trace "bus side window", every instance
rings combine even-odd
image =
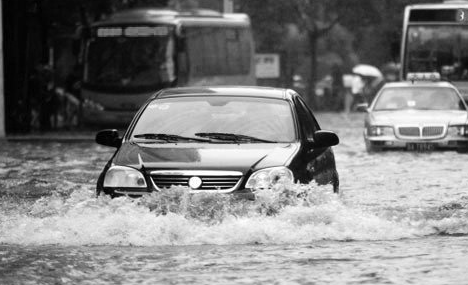
[[[250,72],[251,52],[251,40],[247,29],[219,27],[191,27],[186,29],[187,41],[187,58],[191,74],[196,77],[201,76],[234,75],[247,74]]]
[[[226,39],[225,40],[226,48],[227,52],[226,57],[228,69],[226,74],[234,75],[235,74],[248,74],[250,71],[250,62],[251,60],[250,43],[248,32],[246,29],[238,28],[231,28],[226,31],[225,35]]]
[[[188,80],[189,67],[187,51],[187,42],[185,37],[178,37],[177,40],[177,48],[176,46],[177,54],[177,64],[178,82],[180,85],[184,85]]]
[[[186,29],[186,53],[188,61],[188,66],[190,66],[189,72],[192,76],[197,77],[203,75],[203,55],[204,47],[202,35],[201,28],[197,27],[190,27]]]
[[[184,35],[180,36],[179,37],[178,35],[176,44],[177,46],[177,50],[178,52],[182,52],[186,53],[187,51],[187,47],[186,49],[187,43],[186,36]]]

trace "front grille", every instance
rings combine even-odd
[[[414,138],[436,138],[441,137],[444,135],[445,127],[443,126],[420,126],[422,127],[416,126],[402,126],[398,128],[398,132],[401,137]]]
[[[440,136],[442,135],[444,131],[444,127],[440,126],[425,126],[427,127],[423,127],[422,133],[423,137],[435,137]]]
[[[159,189],[169,188],[172,186],[178,186],[189,187],[189,180],[193,177],[197,177],[201,179],[202,183],[200,187],[192,190],[234,190],[242,177],[242,173],[238,172],[222,171],[179,171],[175,172],[163,171],[155,171],[150,174],[155,185]]]
[[[399,127],[399,133],[401,136],[412,137],[419,137],[420,135],[420,131],[419,127]]]

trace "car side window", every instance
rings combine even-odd
[[[301,123],[301,127],[303,132],[308,139],[313,139],[315,131],[319,130],[318,124],[303,101],[298,97],[296,99],[297,104],[297,108],[299,119]]]

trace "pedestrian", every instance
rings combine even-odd
[[[37,92],[37,102],[39,113],[39,123],[41,131],[47,131],[52,129],[52,118],[54,122],[55,127],[57,123],[57,99],[55,95],[54,89],[53,76],[52,71],[50,67],[46,65],[40,65],[36,67],[36,76],[35,80],[37,80],[33,86],[32,92]]]
[[[71,128],[80,124],[81,120],[82,108],[81,89],[82,79],[82,69],[80,65],[76,64],[73,69],[71,73],[66,77],[65,84],[65,90],[64,95],[65,101],[64,112],[64,116],[65,128]]]
[[[362,103],[365,101],[364,92],[365,83],[363,78],[362,76],[358,74],[354,74],[352,79],[351,86],[352,102],[350,108],[352,111],[356,111],[356,109],[357,105]]]
[[[339,65],[335,64],[332,68],[332,74],[331,72],[332,80],[332,110],[337,111],[342,111],[344,107],[344,92],[343,73]]]

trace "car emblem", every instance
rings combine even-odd
[[[194,176],[189,179],[189,186],[193,189],[197,189],[202,185],[202,181],[201,178]]]

